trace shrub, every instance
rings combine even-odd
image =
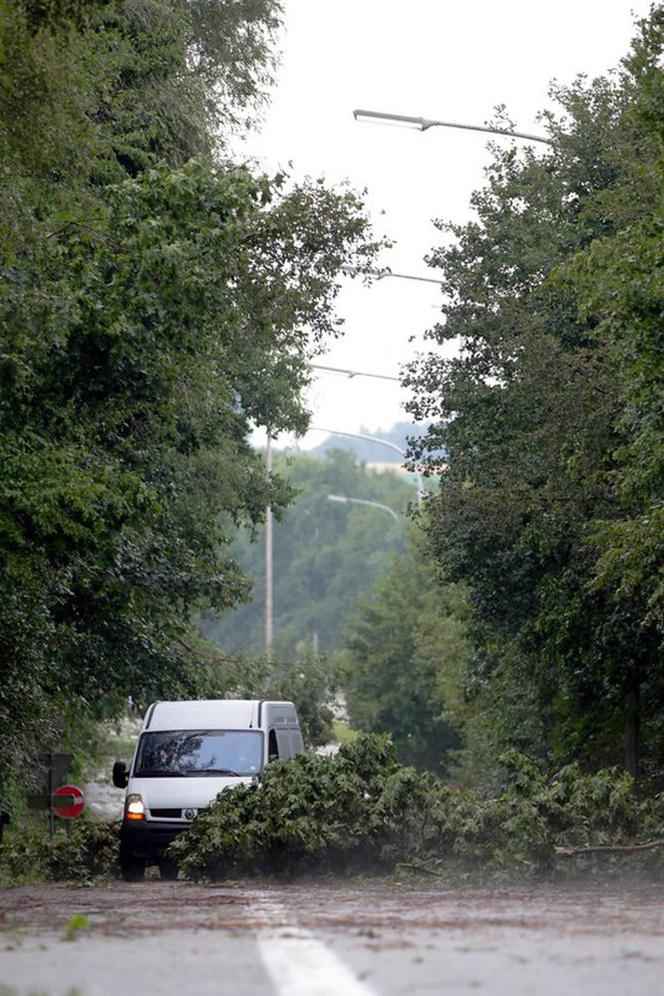
[[[5,882],[14,884],[42,879],[86,882],[98,877],[110,877],[118,874],[119,830],[117,825],[78,820],[69,830],[58,828],[53,839],[43,832],[27,831],[21,836],[16,833],[6,837],[0,850],[0,874]]]

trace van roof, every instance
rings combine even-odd
[[[186,729],[241,729],[260,728],[260,706],[268,704],[259,700],[247,700],[212,699],[208,700],[161,701],[148,708],[143,729],[152,731]],[[292,703],[279,703],[289,707],[295,713]]]

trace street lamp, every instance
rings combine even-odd
[[[377,443],[395,451],[405,458],[405,451],[395,444],[389,441],[367,434],[359,433],[355,433],[315,426],[309,426],[309,431],[315,431],[326,432],[335,435],[339,435],[351,438],[355,438]]]
[[[489,126],[470,125],[426,118],[359,109],[353,111],[354,120],[375,123],[394,124],[414,128],[421,131],[425,131],[433,127],[444,127],[488,133],[524,139],[550,145],[554,144],[552,140],[544,136],[507,129]]]
[[[326,432],[335,435],[339,435],[351,438],[355,438],[372,442],[382,445],[395,451],[401,455],[405,459],[406,455],[405,451],[395,444],[391,442],[372,435],[335,430],[314,426],[310,426],[308,430]],[[415,471],[418,488],[418,505],[421,505],[424,492],[421,471]]]
[[[273,640],[273,513],[271,505],[267,503],[265,511],[265,599],[264,638],[265,652],[267,659],[271,659]],[[269,426],[267,432],[265,462],[268,479],[272,472],[272,440]]]
[[[378,269],[349,266],[345,266],[341,268],[342,272],[350,274],[364,274],[372,276],[378,281],[387,278],[395,278],[421,282],[433,283],[444,287],[444,282],[438,279],[406,274],[396,273],[387,268]]]
[[[356,504],[364,506],[368,506],[377,508],[386,512],[398,522],[400,517],[393,509],[386,505],[375,501],[359,499],[341,495],[328,494],[328,500],[335,502],[347,504]]]
[[[357,371],[345,368],[340,368],[312,363],[309,368],[313,369],[342,374],[346,375],[350,379],[358,376],[400,383],[400,378],[393,376],[367,372]]]

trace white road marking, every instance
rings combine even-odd
[[[267,894],[258,898],[253,911],[258,915],[268,915],[275,925],[259,933],[257,940],[258,948],[264,966],[272,981],[278,996],[374,996],[373,990],[363,982],[327,947],[307,930],[296,924],[288,909]]]

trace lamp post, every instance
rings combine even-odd
[[[312,363],[309,368],[313,369],[342,374],[346,375],[350,379],[358,376],[400,383],[400,378],[393,376],[353,370],[344,368],[340,368]]]
[[[355,438],[372,442],[382,445],[397,452],[405,459],[406,455],[405,451],[395,444],[389,441],[371,435],[359,433],[355,433],[314,426],[309,426],[310,431],[317,431],[326,432],[335,435],[339,435],[351,438]],[[418,505],[421,505],[424,491],[423,486],[422,476],[420,471],[415,471],[418,487]]]
[[[387,278],[394,278],[422,282],[433,283],[443,287],[444,282],[438,279],[399,273],[395,273],[388,268],[378,269],[369,268],[365,269],[360,267],[346,266],[341,268],[342,272],[352,274],[364,274],[372,276],[378,281]]]
[[[265,654],[269,661],[271,657],[273,638],[273,515],[271,505],[267,504],[265,512],[265,603],[264,636]],[[266,445],[266,472],[269,478],[272,471],[272,458],[271,435],[268,427]]]
[[[347,504],[356,504],[364,506],[368,506],[377,508],[386,512],[398,522],[399,518],[398,514],[391,508],[385,504],[369,500],[365,500],[341,495],[328,494],[328,500],[335,502]]]
[[[264,638],[265,654],[270,660],[273,641],[273,595],[274,591],[273,574],[273,512],[268,503],[265,515],[265,599]],[[309,427],[314,431],[319,431],[356,438],[363,439],[383,445],[397,452],[405,459],[405,453],[401,448],[390,442],[371,435],[352,433],[315,427]],[[369,377],[399,382],[399,378],[389,376],[311,364],[312,368],[345,374],[350,378],[357,376]],[[269,477],[272,470],[272,454],[270,429],[268,427],[266,439],[266,471]],[[423,492],[421,472],[417,471],[418,491],[418,504],[421,505]],[[367,504],[360,499],[350,499],[339,495],[332,500],[350,501],[362,504]],[[383,506],[392,515],[397,518],[393,510]],[[368,504],[380,504],[369,502]]]
[[[399,125],[425,131],[433,127],[443,127],[494,134],[518,138],[550,145],[554,144],[552,140],[544,136],[513,130],[489,126],[472,125],[406,115],[402,115],[361,109],[354,109],[353,114],[355,120]]]

